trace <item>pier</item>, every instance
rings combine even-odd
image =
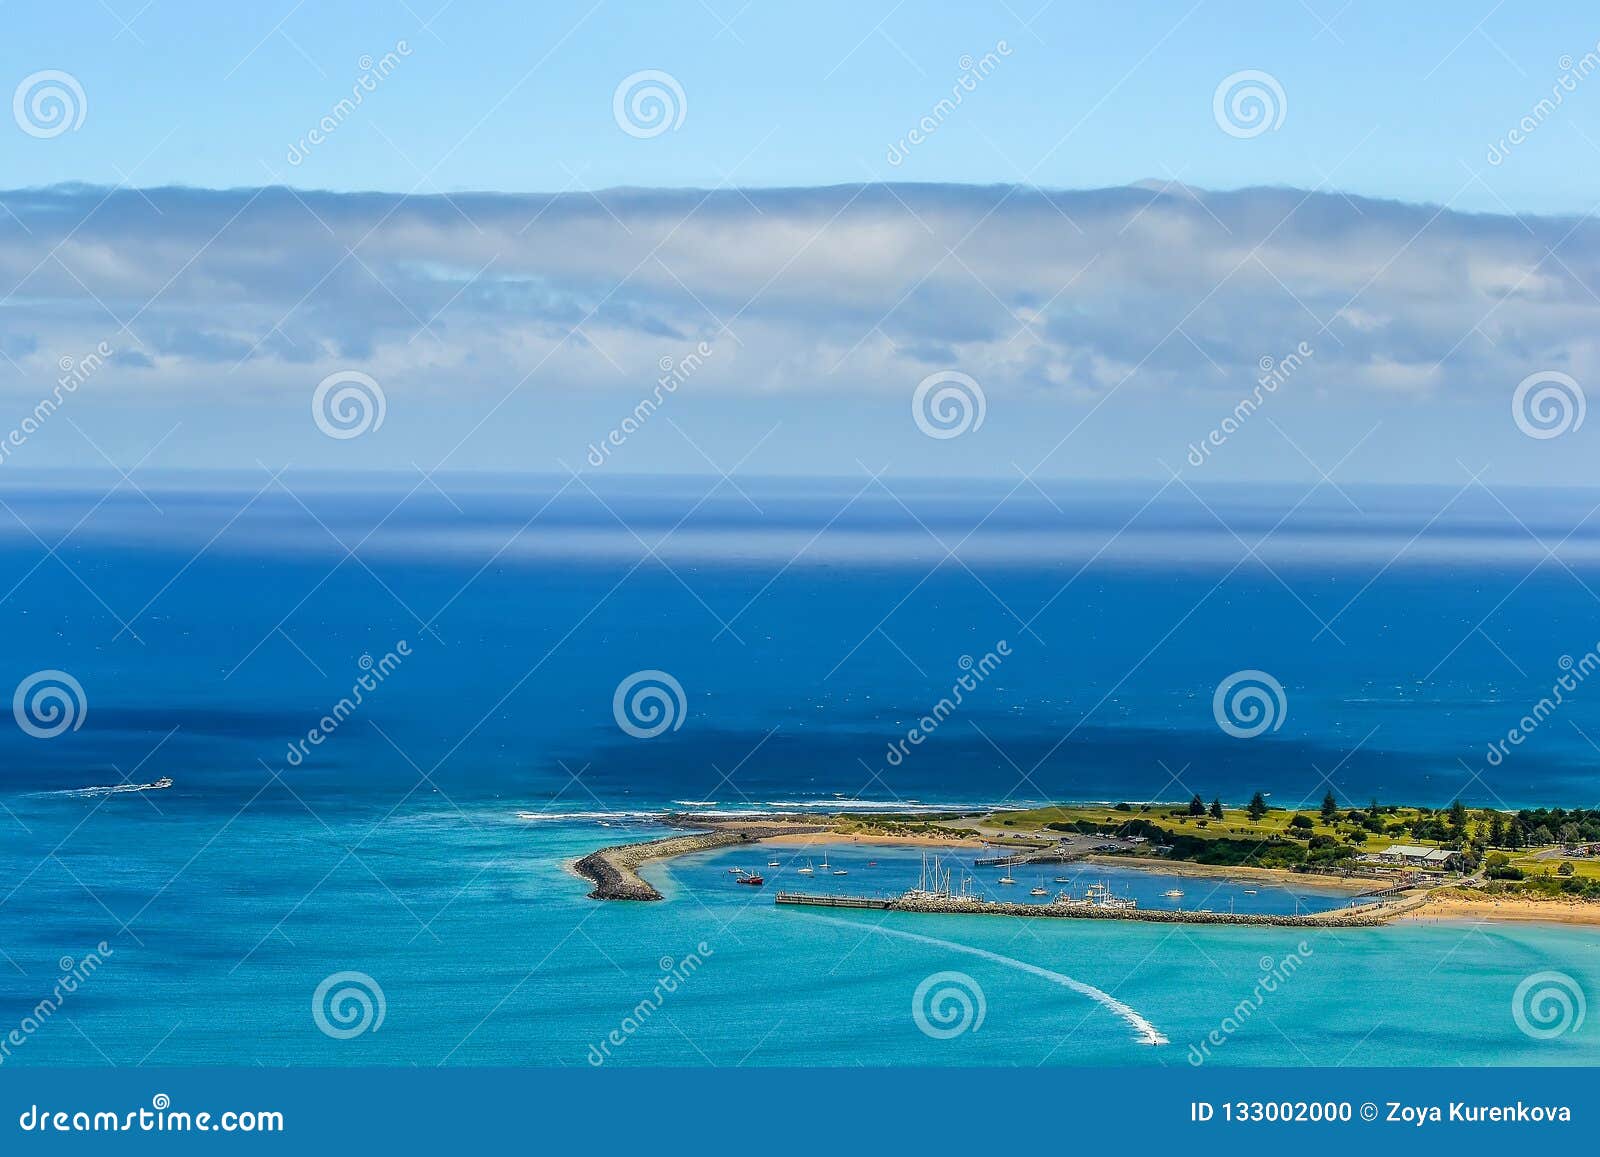
[[[1218,913],[1171,909],[1147,909],[1106,907],[1090,904],[1031,904],[983,900],[955,895],[948,896],[889,899],[779,892],[775,898],[776,904],[836,908],[852,908],[932,914],[986,915],[1043,918],[1119,920],[1174,924],[1250,925],[1276,927],[1374,927],[1383,925],[1402,914],[1416,909],[1427,901],[1426,891],[1394,902],[1380,902],[1310,914]]]
[[[895,900],[847,896],[833,896],[779,891],[775,897],[775,904],[804,905],[821,907],[884,910],[892,909],[897,904]]]

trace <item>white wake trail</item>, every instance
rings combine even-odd
[[[1140,1043],[1156,1046],[1169,1044],[1169,1038],[1158,1030],[1150,1021],[1130,1006],[1101,989],[1061,973],[981,948],[905,931],[824,916],[812,916],[816,920],[840,926],[937,946],[953,951],[974,956],[1039,977],[1088,997],[1120,1018],[1133,1028]]]

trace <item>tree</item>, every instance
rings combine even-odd
[[[1462,801],[1458,798],[1451,804],[1448,815],[1448,823],[1455,831],[1460,832],[1464,830],[1468,819],[1468,813]]]
[[[1574,823],[1569,822],[1562,825],[1559,833],[1562,844],[1566,846],[1576,845],[1580,839],[1580,832],[1578,826]]]
[[[1494,847],[1506,847],[1508,829],[1506,820],[1503,814],[1497,811],[1492,815],[1489,832],[1489,844]]]
[[[1558,875],[1564,877],[1569,877],[1573,876],[1575,870],[1573,864],[1568,861],[1563,861],[1557,870]]]
[[[1296,832],[1311,832],[1314,828],[1314,823],[1309,816],[1302,814],[1297,814],[1289,820],[1289,828]]]
[[[1380,812],[1380,805],[1375,795],[1370,802],[1368,810],[1369,815],[1377,816]]]
[[[1224,812],[1219,798],[1214,798],[1211,804],[1209,813],[1211,818],[1219,821],[1224,818]]]
[[[1331,790],[1325,796],[1321,805],[1321,815],[1325,823],[1331,824],[1335,822],[1338,814],[1338,804]]]
[[[1194,817],[1202,816],[1206,814],[1206,806],[1200,795],[1194,794],[1188,804],[1188,815]]]
[[[1258,823],[1265,815],[1269,809],[1262,792],[1258,790],[1254,793],[1247,807],[1247,812],[1252,822]]]

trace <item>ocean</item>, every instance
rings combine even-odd
[[[63,685],[68,722],[26,696],[0,734],[0,1036],[2,1064],[1187,1064],[1201,1041],[1200,1064],[1592,1064],[1600,1060],[1594,1024],[1548,1039],[1527,1032],[1514,1004],[1524,980],[1555,972],[1585,993],[1600,985],[1600,933],[1571,928],[1431,922],[1340,932],[804,912],[730,883],[748,850],[710,852],[648,869],[667,903],[595,904],[564,864],[602,844],[652,835],[648,814],[687,803],[724,810],[948,807],[1055,800],[1243,800],[1259,789],[1277,806],[1315,806],[1330,788],[1345,802],[1596,806],[1600,692],[1580,679],[1600,634],[1600,534],[1586,522],[1597,495],[1584,491],[1091,487],[834,480],[384,478],[172,479],[139,491],[65,478],[0,491],[0,609],[6,628],[4,687]],[[1234,672],[1267,672],[1283,690],[1270,727],[1247,739],[1220,727],[1212,694]],[[895,888],[914,878],[920,853],[840,848],[853,886]],[[314,1000],[323,981],[349,972],[366,988],[366,1030],[346,1037]],[[616,709],[618,686],[648,671],[670,676],[666,725]],[[1498,761],[1489,754],[1565,673],[1577,687]],[[914,1011],[924,981],[922,1000],[981,1022],[949,1037]],[[1185,905],[1244,903],[1242,892],[1187,879]],[[1155,1026],[1168,1044],[1141,1041],[1118,1005]],[[167,777],[165,792],[92,791]]]

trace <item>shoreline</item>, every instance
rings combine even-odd
[[[816,833],[792,833],[763,837],[762,842],[786,846],[808,846],[824,844],[852,845],[859,846],[950,848],[981,849],[992,846],[972,837],[941,837],[929,835],[908,835],[861,833],[839,833],[820,827]]]
[[[1476,894],[1459,888],[1447,888],[1430,896],[1428,904],[1403,918],[1409,923],[1464,923],[1477,921],[1543,924],[1566,927],[1600,927],[1600,904],[1578,900],[1563,900],[1546,898],[1526,899],[1500,895]]]
[[[816,823],[796,823],[785,818],[734,823],[691,822],[677,816],[684,834],[599,848],[565,865],[570,871],[596,885],[587,895],[592,900],[661,901],[664,896],[637,873],[642,864],[740,844],[766,843],[788,847],[809,847],[832,844],[865,847],[914,847],[977,850],[993,846],[977,838],[836,831],[826,825],[835,818],[826,816]],[[1340,915],[1320,914],[1314,924],[1357,926],[1434,923],[1495,922],[1538,923],[1561,927],[1600,927],[1600,903],[1486,894],[1457,886],[1448,886],[1341,911]],[[1356,894],[1384,886],[1384,880],[1246,866],[1211,865],[1137,857],[1090,854],[1077,862],[1171,876],[1282,885],[1300,884]],[[1172,912],[1158,909],[1103,912],[1047,911],[1044,906],[992,902],[985,905],[926,903],[907,905],[897,900],[873,905],[908,912],[1010,915],[1022,917],[1118,919],[1203,924],[1305,925],[1307,918],[1290,919],[1242,914],[1235,920],[1218,919],[1223,914]]]
[[[1199,864],[1191,861],[1170,861],[1144,857],[1093,855],[1083,856],[1081,862],[1112,866],[1182,877],[1207,878],[1225,881],[1230,879],[1240,882],[1308,883],[1334,890],[1346,891],[1353,895],[1374,890],[1385,885],[1383,880],[1365,877],[1353,877],[1311,872],[1297,872],[1288,869]]]

